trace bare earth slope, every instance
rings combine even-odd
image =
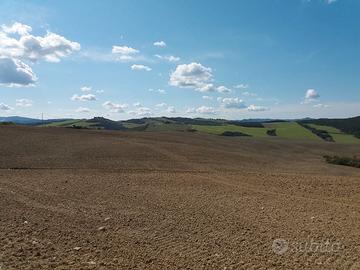
[[[323,154],[341,154],[350,156],[360,153],[360,146],[342,145],[331,143],[272,139],[234,138],[200,134],[182,133],[132,133],[77,130],[53,128],[0,127],[0,269],[251,269],[360,269],[360,169],[325,164]]]

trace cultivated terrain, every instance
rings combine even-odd
[[[48,127],[29,127],[6,125],[0,127],[0,270],[38,269],[263,269],[360,269],[360,169],[325,163],[324,155],[353,156],[360,153],[360,144],[330,142],[319,138],[310,132],[305,135],[315,139],[298,138],[294,136],[265,136],[239,137],[218,136],[218,130],[210,132],[183,132],[154,130],[154,132],[97,130]],[[278,134],[295,134],[286,132],[287,128],[299,130],[302,126],[297,123],[287,123],[291,127],[277,126]],[[276,122],[265,128],[272,129],[281,123]],[[331,129],[330,133],[341,135],[338,129]],[[310,123],[321,127],[325,123]]]

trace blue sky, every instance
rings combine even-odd
[[[86,118],[102,116],[116,120],[149,116],[174,116],[224,118],[233,119],[256,118],[343,117],[360,115],[360,0],[275,0],[183,1],[167,0],[147,1],[143,0],[113,1],[5,1],[0,2],[0,116],[17,115],[33,117],[58,118],[63,117]]]

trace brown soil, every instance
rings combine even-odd
[[[360,169],[328,164],[323,160],[323,155],[337,155],[352,156],[360,152],[359,146],[319,142],[216,136],[192,133],[135,133],[77,130],[54,128],[0,127],[0,269],[157,269],[360,269]]]

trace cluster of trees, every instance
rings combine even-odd
[[[326,141],[333,142],[334,142],[334,140],[333,138],[327,131],[318,129],[315,128],[310,126],[303,123],[299,123],[300,125],[309,130],[313,133],[317,135],[319,137]]]
[[[360,157],[355,156],[352,158],[348,157],[330,156],[326,155],[324,157],[327,162],[331,164],[341,165],[354,167],[359,168],[360,168]]]
[[[360,138],[360,116],[351,118],[343,119],[317,119],[305,120],[301,121],[301,123],[308,124],[313,124],[329,126],[335,127],[345,133],[351,134],[359,138]]]

